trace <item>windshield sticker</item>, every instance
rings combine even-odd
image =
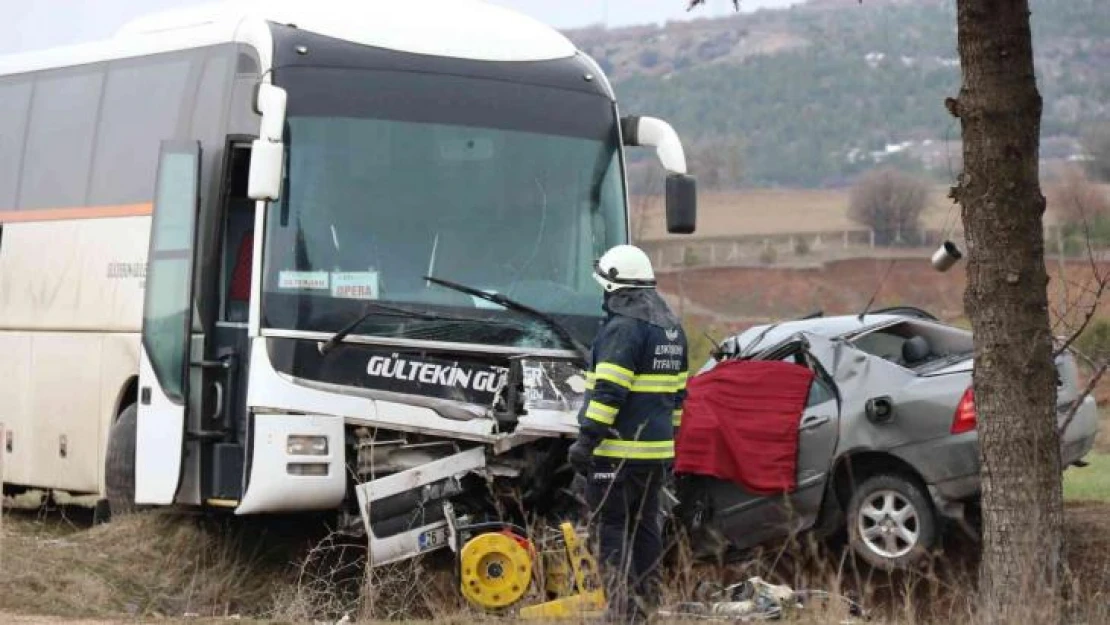
[[[301,289],[324,290],[328,289],[329,283],[329,273],[322,271],[279,271],[278,289]]]
[[[377,272],[333,272],[331,276],[331,296],[338,298],[372,300],[379,299],[379,280]]]

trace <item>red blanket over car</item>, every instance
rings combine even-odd
[[[796,488],[796,469],[800,420],[814,374],[807,367],[780,361],[724,361],[709,371],[689,379],[677,442],[675,472],[710,476],[736,483],[754,494],[769,495],[791,492]]]

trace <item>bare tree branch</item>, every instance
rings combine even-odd
[[[1085,311],[1081,321],[1054,353],[1053,359],[1070,350],[1087,363],[1093,372],[1086,385],[1073,401],[1058,428],[1058,434],[1062,435],[1071,424],[1086,398],[1091,395],[1110,365],[1104,357],[1100,363],[1089,356],[1071,348],[1074,343],[1086,330],[1096,315],[1102,296],[1110,282],[1110,276],[1100,271],[1093,246],[1090,222],[1087,208],[1080,198],[1082,194],[1073,194],[1071,198],[1076,215],[1083,230],[1084,240],[1095,286],[1091,289],[1089,280],[1084,282],[1080,287],[1079,299],[1085,294],[1091,295],[1093,299]],[[1060,315],[1060,320],[1065,320],[1068,310],[1063,310]],[[1069,283],[1068,279],[1064,278],[1065,289]]]
[[[1087,216],[1085,209],[1078,197],[1073,197],[1075,208],[1080,216],[1088,258],[1096,287],[1092,290],[1093,300],[1085,312],[1083,318],[1078,327],[1070,334],[1059,348],[1053,353],[1055,358],[1067,351],[1087,328],[1096,315],[1103,294],[1107,287],[1110,277],[1100,272],[1092,244],[1092,236],[1090,228],[1090,221]]]
[[[687,10],[688,11],[700,5],[705,4],[706,0],[689,0]],[[732,0],[733,5],[735,10],[737,11],[739,10],[740,0]],[[858,0],[861,5],[863,2],[863,0]]]
[[[704,4],[706,0],[689,0],[687,11]],[[740,0],[733,0],[734,9],[738,11],[739,9],[739,4]]]
[[[1110,366],[1110,362],[1103,362],[1092,375],[1084,389],[1080,392],[1072,403],[1062,422],[1058,427],[1058,433],[1062,435],[1070,425],[1085,400],[1094,390],[1103,375]]]

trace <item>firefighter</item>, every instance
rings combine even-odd
[[[592,356],[587,377],[588,390],[579,418],[579,435],[568,451],[568,458],[577,473],[586,476],[586,493],[600,549],[598,555],[605,573],[610,616],[623,620],[644,617],[658,593],[657,567],[662,554],[660,493],[673,465],[675,432],[680,420],[687,375],[687,341],[679,320],[659,295],[650,260],[642,250],[627,244],[611,248],[595,264],[593,277],[603,287],[606,318],[592,346]]]

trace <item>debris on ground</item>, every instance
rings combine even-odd
[[[795,590],[788,586],[771,584],[756,576],[740,583],[716,588],[702,586],[696,594],[703,598],[699,601],[678,603],[668,609],[660,610],[657,616],[674,619],[743,622],[749,622],[778,620],[812,606],[820,605],[827,608],[832,601],[842,601],[850,618],[843,623],[853,623],[871,619],[863,607],[849,598],[818,590]]]

